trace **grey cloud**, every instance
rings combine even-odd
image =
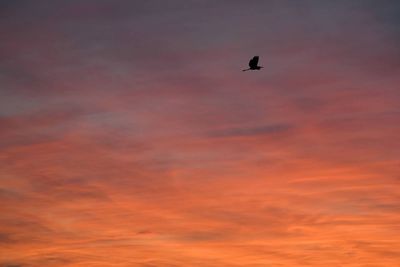
[[[239,128],[230,128],[211,132],[207,135],[210,137],[217,137],[215,138],[224,137],[243,137],[260,136],[278,134],[282,133],[286,133],[295,127],[291,124],[287,124],[284,123],[280,124],[274,124],[257,127],[253,127],[247,128],[243,127]]]
[[[6,233],[0,233],[0,245],[1,243],[6,244],[8,244],[12,242],[13,242],[13,240],[10,234]]]

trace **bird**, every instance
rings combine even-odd
[[[259,70],[264,67],[260,66],[258,66],[259,56],[254,56],[249,62],[249,68],[247,69],[242,70],[242,71],[255,70]]]

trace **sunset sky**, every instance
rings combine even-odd
[[[0,0],[0,267],[358,267],[400,267],[400,2],[395,0],[314,0],[156,0]],[[262,70],[243,72],[250,58],[259,55]]]

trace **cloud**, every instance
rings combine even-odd
[[[27,114],[14,114],[6,116],[0,116],[0,145],[3,149],[18,146],[26,146],[50,142],[61,139],[63,135],[67,133],[72,124],[89,113],[80,108],[68,107],[70,108],[53,108],[31,112]]]
[[[0,225],[0,242],[8,261],[2,261],[4,266],[201,266],[208,267],[231,266],[334,266],[346,263],[351,267],[366,264],[393,267],[399,264],[391,249],[396,245],[394,225],[398,222],[398,137],[399,69],[397,4],[393,1],[306,1],[298,3],[279,1],[153,1],[72,1],[1,1],[0,6],[0,29],[6,37],[1,43],[0,84],[0,199],[3,204]],[[266,69],[246,76],[240,71],[254,53],[259,54]]]
[[[290,130],[294,128],[292,124],[272,124],[274,125],[269,125],[257,127],[253,127],[245,128],[247,127],[236,128],[232,128],[221,130],[214,131],[209,133],[208,136],[213,137],[219,138],[226,137],[228,138],[233,137],[252,137],[257,136],[257,137],[270,135],[286,133]]]
[[[7,243],[5,244],[12,242],[12,237],[11,239],[10,234],[4,233],[0,233],[0,243]]]
[[[15,263],[0,263],[1,264],[0,266],[3,267],[22,267],[27,266],[27,265]]]

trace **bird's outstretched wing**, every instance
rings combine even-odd
[[[256,68],[258,64],[259,58],[258,56],[254,56],[249,62],[249,67],[252,68]]]

